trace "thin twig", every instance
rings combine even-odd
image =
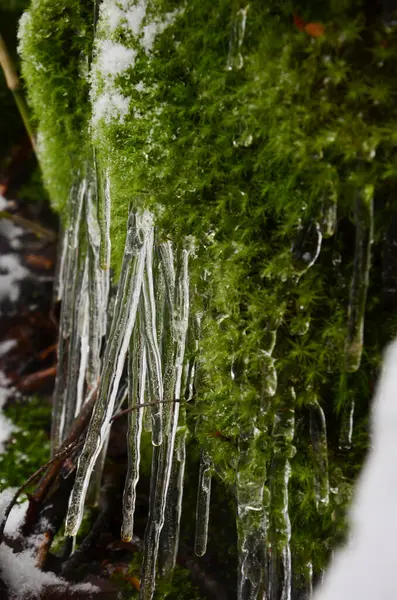
[[[38,479],[40,475],[54,463],[58,461],[64,460],[79,444],[79,440],[75,440],[72,442],[62,450],[48,462],[42,466],[26,480],[22,486],[17,490],[5,511],[3,519],[0,525],[0,545],[3,540],[4,531],[7,520],[18,498],[22,492]]]
[[[145,403],[137,404],[132,407],[123,410],[118,413],[117,413],[111,418],[111,422],[131,412],[140,408],[158,405],[159,404],[164,404],[169,403],[173,404],[181,401],[178,399],[174,400],[166,400],[150,402]]]
[[[29,114],[29,110],[21,88],[20,80],[17,74],[14,62],[9,53],[7,47],[3,38],[0,33],[0,64],[3,70],[8,88],[12,92],[19,111],[35,152],[37,155],[35,137]]]
[[[46,228],[35,222],[30,220],[8,212],[9,211],[0,211],[0,219],[2,218],[10,220],[24,228],[29,230],[36,234],[39,237],[43,237],[47,239],[52,242],[56,240],[57,236],[55,232],[51,230]]]

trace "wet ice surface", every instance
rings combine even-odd
[[[374,399],[372,421],[372,446],[360,477],[349,516],[350,532],[348,544],[337,552],[324,583],[314,596],[315,600],[390,600],[395,599],[397,582],[395,566],[396,562],[395,542],[397,535],[397,472],[396,468],[397,452],[397,367],[397,342],[393,341],[385,353],[383,368]]]

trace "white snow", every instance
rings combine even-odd
[[[14,505],[9,516],[8,517],[5,529],[6,534],[11,537],[15,537],[18,535],[18,531],[23,522],[26,512],[28,506],[28,502],[23,502],[23,503]],[[13,497],[18,488],[7,488],[0,493],[0,522],[3,520],[5,512]]]
[[[110,123],[113,119],[117,118],[122,124],[127,113],[128,113],[130,100],[120,93],[108,91],[100,95],[93,105],[93,115],[92,120],[94,125],[103,119],[106,123]]]
[[[18,283],[28,276],[29,272],[21,263],[18,256],[13,254],[4,254],[0,256],[0,302],[8,298],[13,303],[18,300],[20,291]]]
[[[17,346],[17,341],[14,339],[11,339],[0,342],[0,359],[4,356],[12,349],[16,346]]]
[[[3,413],[2,408],[5,404],[11,392],[6,386],[7,380],[2,372],[0,370],[0,453],[4,453],[4,445],[13,432],[19,430]]]
[[[99,30],[103,33],[104,39],[98,41],[96,49],[96,67],[93,72],[91,93],[93,108],[92,124],[94,128],[101,120],[108,124],[113,120],[123,123],[124,119],[130,108],[130,100],[124,96],[116,81],[118,75],[125,73],[128,69],[134,67],[137,51],[126,47],[111,39],[117,29],[121,28],[135,37],[147,55],[152,51],[156,37],[172,24],[177,15],[181,13],[180,9],[167,13],[160,18],[147,15],[147,0],[105,0],[101,6]]]
[[[98,66],[103,75],[114,78],[118,74],[124,71],[134,64],[136,54],[135,50],[127,48],[121,44],[113,42],[109,40],[103,40],[99,42],[98,55]]]
[[[360,477],[349,516],[350,534],[348,544],[337,553],[323,584],[314,596],[314,600],[395,600],[397,592],[397,544],[397,366],[397,340],[386,350],[382,372],[374,400],[372,424],[372,446]]]

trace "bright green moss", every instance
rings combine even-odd
[[[199,444],[207,448],[224,483],[234,486],[239,457],[238,438],[256,418],[262,432],[252,444],[250,473],[256,480],[269,470],[274,448],[271,434],[275,414],[284,407],[295,410],[296,429],[293,441],[286,442],[285,455],[291,462],[292,551],[299,567],[312,560],[318,574],[333,543],[341,537],[344,509],[366,450],[368,405],[382,347],[396,333],[396,302],[388,293],[397,259],[389,242],[395,236],[396,150],[396,32],[388,29],[359,2],[287,3],[253,0],[247,10],[246,30],[240,50],[235,40],[230,50],[230,33],[242,4],[227,0],[149,1],[144,25],[171,19],[149,51],[142,33],[136,37],[122,26],[112,32],[105,21],[99,24],[92,75],[94,110],[92,138],[101,166],[109,172],[112,196],[112,264],[116,278],[120,269],[129,205],[147,207],[157,214],[158,236],[179,242],[187,234],[197,239],[196,256],[190,260],[194,312],[203,312],[196,403],[187,421]],[[62,208],[71,176],[80,169],[89,147],[88,79],[80,65],[89,63],[92,41],[92,5],[35,1],[23,42],[24,69],[44,142],[43,161],[52,198]],[[367,186],[373,186],[375,207],[373,257],[366,312],[365,349],[358,373],[344,373],[347,307],[354,259],[354,208],[356,195]],[[319,512],[316,505],[307,409],[312,395],[317,397],[328,419],[330,504]],[[101,61],[101,44],[109,41],[131,50],[131,65],[109,80]],[[338,448],[346,407],[353,395],[356,400],[354,444],[349,454]],[[277,334],[273,355],[278,376],[277,394],[263,402],[273,332]],[[130,104],[109,117],[98,111],[97,101],[110,92]],[[315,38],[293,25],[294,12],[309,21],[322,21],[325,33]],[[276,491],[270,503],[272,529],[277,531],[282,509]],[[314,257],[318,229],[324,234],[321,252],[311,268],[305,254]],[[326,220],[337,202],[337,221]],[[72,52],[65,44],[66,37],[73,34]]]
[[[0,455],[0,490],[9,487],[18,487],[26,481],[27,477],[48,461],[50,453],[49,436],[49,428],[51,409],[50,405],[41,398],[34,397],[28,400],[17,401],[8,407],[5,412],[6,416],[11,419],[18,429],[13,433],[4,453]]]
[[[72,181],[84,170],[84,162],[90,151],[90,144],[88,138],[88,120],[90,114],[87,79],[92,46],[93,26],[93,8],[91,2],[72,1],[65,4],[51,0],[45,2],[33,1],[28,11],[22,18],[20,29],[20,50],[23,61],[23,75],[28,87],[30,103],[38,126],[38,143],[41,166],[44,174],[44,179],[54,206],[66,219],[65,206]]]

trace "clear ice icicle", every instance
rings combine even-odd
[[[154,446],[153,453],[151,486],[148,521],[145,533],[145,550],[142,567],[140,600],[149,600],[154,596],[156,568],[161,532],[164,525],[167,495],[170,481],[178,422],[180,403],[176,401],[169,404],[170,409],[169,418],[163,420],[164,433],[162,446]],[[176,282],[176,294],[169,294],[169,300],[174,299],[175,305],[171,307],[169,313],[174,316],[171,322],[171,327],[174,344],[169,344],[166,349],[170,352],[169,356],[174,357],[175,365],[173,371],[177,374],[172,379],[174,387],[170,390],[174,399],[179,401],[180,393],[180,386],[177,375],[179,362],[183,365],[185,348],[189,306],[188,257],[188,252],[183,250],[179,261]],[[166,285],[170,288],[169,275],[165,272]],[[167,364],[168,358],[163,361]],[[168,397],[165,392],[164,397]]]
[[[208,532],[210,505],[212,474],[212,463],[208,454],[204,449],[201,453],[198,489],[196,511],[196,525],[194,550],[196,555],[200,557],[204,555],[206,551],[208,539]]]
[[[265,398],[269,398],[274,396],[276,392],[277,388],[277,371],[276,371],[274,358],[268,353],[270,352],[262,351],[262,373],[263,379],[262,390],[262,394]]]
[[[328,459],[327,433],[326,428],[326,419],[322,408],[317,400],[310,405],[310,418],[309,423],[311,440],[313,449],[314,471],[315,484],[316,504],[319,509],[328,505],[329,501]]]
[[[55,301],[61,301],[63,294],[64,281],[65,273],[65,264],[67,263],[68,235],[68,230],[66,229],[60,233],[58,247],[57,252],[57,256],[56,271],[54,281],[54,292],[53,292]]]
[[[64,433],[66,413],[68,409],[67,402],[67,382],[70,370],[70,348],[75,346],[70,338],[72,332],[75,339],[72,324],[75,318],[75,299],[78,271],[77,267],[78,261],[78,243],[82,208],[86,187],[86,180],[72,184],[69,196],[69,226],[65,240],[66,248],[63,269],[63,286],[58,345],[58,359],[56,380],[53,401],[51,440],[51,449],[52,455],[62,442]]]
[[[78,396],[78,386],[81,369],[86,364],[86,357],[81,355],[82,344],[81,335],[84,326],[83,323],[87,307],[88,300],[87,287],[87,277],[88,261],[85,259],[83,271],[79,273],[76,287],[74,291],[73,310],[71,325],[71,330],[69,338],[68,353],[67,377],[65,395],[65,402],[64,421],[62,431],[62,440],[67,436],[76,414],[77,403],[82,400]],[[83,350],[87,348],[83,343]],[[82,381],[84,382],[84,372]]]
[[[153,252],[154,234],[152,230],[148,240],[146,255],[146,262],[143,283],[143,295],[141,301],[141,319],[143,323],[143,332],[147,353],[148,375],[150,394],[151,394],[150,401],[154,403],[151,408],[152,430],[152,443],[155,445],[161,445],[163,437],[163,403],[163,383],[162,366],[157,334],[155,297],[153,277]]]
[[[88,362],[89,348],[89,329],[90,307],[91,303],[88,291],[88,277],[89,263],[87,256],[85,260],[84,272],[79,301],[78,312],[78,326],[80,346],[80,360],[76,397],[74,418],[79,414],[83,404],[84,392],[84,387]]]
[[[373,185],[368,185],[357,192],[355,208],[355,219],[356,231],[355,252],[348,313],[347,334],[345,352],[345,365],[348,372],[357,371],[360,365],[363,343],[365,310],[370,266],[371,248],[373,233]]]
[[[280,595],[281,600],[291,600],[291,580],[292,576],[290,543],[291,533],[291,526],[289,514],[288,489],[291,470],[289,460],[296,450],[292,444],[295,430],[295,412],[293,407],[295,398],[295,393],[292,387],[290,393],[274,416],[272,436],[273,444],[273,455],[270,476],[272,538],[272,545],[282,550],[280,558],[277,551],[272,553],[271,564],[271,590],[269,595],[271,600],[276,597],[274,588],[277,587],[277,579],[280,579],[281,590]],[[281,577],[277,565],[281,561]]]
[[[231,71],[234,69],[238,70],[242,68],[244,64],[242,53],[242,47],[244,39],[246,26],[247,14],[249,8],[249,4],[245,7],[240,9],[233,15],[232,19],[231,32],[229,44],[229,50],[227,62],[227,70]]]
[[[121,539],[124,541],[130,541],[133,536],[134,515],[136,498],[136,488],[139,478],[140,452],[140,444],[142,431],[143,417],[143,408],[139,408],[131,411],[128,416],[128,432],[127,437],[128,443],[127,447],[128,455],[128,468],[123,496],[123,517],[121,533]],[[128,408],[133,409],[138,403],[142,404],[145,400],[145,391],[147,364],[145,343],[140,328],[136,325],[132,338],[129,351],[128,398]]]
[[[324,196],[323,200],[321,217],[320,222],[321,231],[324,238],[332,237],[335,233],[337,224],[337,201],[336,194],[334,194],[329,190]]]
[[[136,317],[143,279],[147,242],[153,226],[151,216],[146,211],[142,216],[131,211],[128,221],[127,236],[120,280],[112,324],[104,358],[104,365],[97,400],[93,410],[84,445],[79,458],[75,482],[70,498],[65,527],[65,535],[76,535],[82,518],[84,502],[90,477],[103,443],[108,432],[129,343]]]
[[[236,480],[237,518],[238,550],[238,591],[237,596],[238,600],[256,600],[263,584],[266,537],[266,517],[264,507],[264,487],[265,473],[259,473],[257,479],[252,471],[252,464],[255,459],[253,451],[255,440],[260,432],[254,425],[251,430],[240,435],[239,442],[239,461]]]
[[[87,383],[91,388],[95,388],[98,383],[101,365],[100,356],[101,344],[102,338],[106,333],[104,326],[106,319],[108,299],[108,289],[105,289],[104,282],[106,277],[108,277],[108,273],[100,269],[99,262],[100,233],[96,213],[95,184],[92,181],[88,189],[86,205],[86,213],[88,237],[89,244],[88,249],[89,270],[88,285],[89,289],[90,305],[89,346],[89,351],[87,375]]]
[[[352,446],[352,442],[354,419],[355,403],[354,396],[350,393],[343,408],[339,441],[339,450],[350,450]]]
[[[97,209],[100,232],[100,265],[101,269],[105,270],[109,269],[110,265],[111,244],[110,235],[111,198],[110,193],[110,179],[108,173],[104,173],[96,160],[97,193],[98,203]]]
[[[60,329],[60,334],[64,337],[69,337],[71,330],[71,322],[73,318],[74,310],[74,300],[76,280],[79,271],[78,267],[79,239],[82,210],[86,192],[87,182],[85,178],[82,181],[72,186],[69,198],[69,221],[67,242],[68,246],[66,255],[67,261],[64,266],[64,283]]]
[[[159,557],[160,571],[162,575],[170,574],[173,570],[176,564],[179,541],[180,524],[182,509],[183,490],[186,456],[186,444],[187,430],[185,422],[184,411],[181,411],[181,416],[176,435],[174,453],[171,470],[170,481],[167,497],[164,526],[161,533],[160,542],[160,550]]]

